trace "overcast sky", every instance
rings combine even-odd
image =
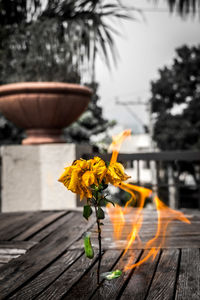
[[[96,78],[100,85],[99,92],[101,99],[101,104],[103,107],[105,117],[116,120],[126,128],[132,128],[134,132],[140,132],[142,127],[141,122],[148,124],[148,114],[145,105],[134,105],[127,107],[116,104],[116,99],[122,102],[131,101],[136,101],[140,98],[142,102],[147,102],[150,94],[150,81],[154,79],[158,76],[158,69],[166,65],[170,65],[175,54],[175,49],[185,44],[190,45],[196,45],[200,44],[200,21],[198,16],[194,19],[190,17],[185,21],[175,14],[171,15],[168,10],[164,0],[160,2],[159,8],[154,6],[153,1],[143,0],[127,0],[126,2],[139,8],[144,8],[145,21],[138,15],[138,21],[126,21],[115,26],[119,28],[123,37],[116,36],[115,40],[120,56],[117,68],[113,67],[111,72],[107,69],[100,59],[97,59],[96,70]]]

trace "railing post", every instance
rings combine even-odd
[[[169,206],[173,209],[177,209],[178,207],[177,194],[176,189],[175,182],[173,174],[173,167],[171,163],[169,163],[167,167],[168,177],[168,188],[169,202]]]
[[[137,160],[137,184],[140,185],[140,162],[141,161]]]
[[[0,212],[2,212],[2,157],[1,153],[2,147],[0,147]]]
[[[153,197],[155,197],[158,193],[158,189],[157,174],[157,168],[156,161],[150,161],[150,166],[152,177],[152,185]]]

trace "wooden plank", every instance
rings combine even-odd
[[[81,280],[77,282],[69,292],[64,296],[61,298],[66,300],[77,299],[81,300],[82,299],[89,299],[96,289],[97,285],[97,277],[96,273],[97,273],[98,260],[93,267],[85,274]],[[114,250],[112,251],[108,250],[103,256],[102,258],[101,265],[101,274],[109,271],[113,268],[122,252],[118,250]]]
[[[177,270],[178,266],[179,255],[179,251],[178,249],[175,249],[171,250],[163,250],[157,269],[150,288],[148,295],[146,299],[151,300],[172,300],[174,295],[174,291],[176,279]]]
[[[9,231],[12,231],[16,226],[20,226],[20,224],[24,224],[34,216],[36,214],[31,212],[29,213],[25,213],[18,215],[7,214],[7,216],[1,221],[0,226],[0,240],[7,240],[11,237],[8,236],[8,238],[6,235],[7,231],[9,235]]]
[[[15,248],[17,245],[13,245],[12,242],[6,242],[8,243],[4,244],[2,248],[0,246],[0,264],[4,264],[7,263],[13,259],[14,259],[20,256],[21,255],[26,253],[27,249],[29,249],[36,244],[34,243],[28,243],[24,245],[20,245],[17,246],[23,247],[25,246],[26,249],[21,249]],[[12,246],[12,248],[9,247]],[[8,248],[5,248],[6,247]]]
[[[10,240],[14,238],[29,228],[34,224],[46,217],[52,214],[51,212],[37,212],[37,214],[35,213],[27,213],[25,214],[23,219],[19,222],[17,221],[16,223],[15,219],[13,219],[13,223],[8,226],[2,231],[1,232],[0,239],[3,240]]]
[[[126,254],[120,258],[119,262],[118,262],[114,268],[115,270],[117,269],[122,270],[123,272],[121,276],[117,278],[110,281],[108,280],[103,281],[103,282],[100,287],[99,287],[91,298],[92,299],[116,299],[118,296],[123,287],[127,282],[130,276],[132,271],[131,270],[125,271],[124,271],[123,270],[126,264],[130,262],[130,258],[132,257],[132,263],[135,263],[139,258],[142,252],[137,250],[133,251],[129,251],[129,249]]]
[[[27,283],[26,285],[19,289],[16,293],[12,295],[9,299],[18,299],[25,300],[29,299],[30,300],[34,299],[53,283],[56,279],[74,263],[83,253],[80,249],[75,251],[69,251],[67,252],[59,258],[46,269],[42,272],[36,277],[32,280]]]
[[[51,224],[48,226],[44,228],[40,231],[34,235],[32,236],[30,240],[35,242],[39,242],[46,238],[54,231],[59,227],[69,221],[73,218],[74,214],[73,212],[70,212],[60,218],[56,220]]]
[[[176,237],[171,237],[167,240],[166,244],[166,248],[199,248],[200,242],[200,236],[198,235],[191,236],[193,235],[189,236],[191,237],[186,236]]]
[[[151,258],[146,261],[141,265],[135,268],[133,273],[129,281],[127,286],[126,286],[124,291],[122,291],[122,295],[119,300],[129,300],[134,299],[141,300],[145,299],[145,298],[150,287],[151,282],[155,272],[160,255],[158,254],[154,260],[153,259],[153,262]],[[149,251],[145,250],[141,258],[141,260],[147,256],[148,252]]]
[[[192,235],[190,236],[182,236],[178,237],[178,236],[168,238],[162,248],[171,249],[182,248],[180,249],[187,248],[199,248],[200,242],[200,235]],[[102,246],[104,250],[111,249],[125,249],[127,245],[127,241],[124,239],[123,241],[122,239],[116,242],[114,241],[112,237],[105,237],[107,238],[102,238]],[[130,247],[130,249],[144,249],[145,245],[145,243],[149,241],[150,237],[146,236],[142,241],[142,245],[137,239]],[[71,250],[76,249],[83,249],[83,245],[81,241],[81,239],[74,244],[72,244],[70,248]],[[94,236],[92,238],[93,240],[93,244],[94,248],[98,248],[98,239]],[[162,238],[157,239],[157,245],[159,245],[159,242],[162,242]]]
[[[4,255],[0,255],[0,263],[7,263],[13,259],[14,259],[20,256],[19,254],[13,255],[6,254]]]
[[[26,250],[30,249],[37,244],[37,242],[31,241],[0,241],[0,251],[4,253],[7,251],[16,252],[18,248],[19,250],[20,248],[20,251],[24,249]]]
[[[169,235],[184,235],[184,233],[188,234],[189,233],[193,233],[193,232],[197,234],[200,233],[200,229],[199,227],[200,223],[194,223],[190,225],[186,224],[173,224],[168,228],[166,232],[166,236]],[[151,234],[155,234],[157,229],[157,225],[155,224],[149,223],[144,225],[143,225],[140,231],[140,235]],[[113,233],[113,227],[108,225],[104,223],[104,227],[102,233],[104,235],[108,234],[107,233],[112,235]],[[123,228],[122,232],[122,236],[125,235],[129,234],[132,228],[131,224],[129,225],[125,225]],[[92,231],[95,235],[96,228],[94,227]]]
[[[13,212],[11,213],[0,213],[0,231],[4,229],[6,227],[13,224],[13,220],[16,220],[14,221],[19,222],[21,219],[26,218],[26,214],[28,213],[20,212]],[[30,215],[34,213],[32,212],[30,212]]]
[[[186,300],[190,299],[195,300],[199,300],[200,298],[200,254],[199,249],[183,249],[181,252],[181,257],[179,273],[176,292],[176,296],[175,299],[178,300]]]
[[[97,260],[97,253],[92,260],[88,259],[85,255],[81,256],[73,265],[56,280],[40,295],[36,299],[43,300],[48,300],[52,299],[52,300],[56,299],[57,300],[62,298],[62,296],[66,294],[69,290],[77,281],[82,280],[83,275],[86,273]]]
[[[6,298],[9,294],[13,292],[23,284],[24,284],[45,268],[50,263],[64,253],[70,245],[88,229],[88,225],[86,221],[82,218],[80,213],[76,212],[70,220],[59,227],[51,234],[39,244],[37,245],[25,254],[14,260],[8,263],[5,268],[2,266],[1,273],[2,279],[0,283],[0,299]]]
[[[24,212],[2,212],[4,213],[0,212],[0,221],[1,223],[2,219],[15,216],[15,217],[18,216],[24,215]]]
[[[171,232],[166,233],[165,237],[168,239],[173,238],[171,239],[178,238],[189,238],[192,236],[197,236],[197,238],[200,234],[200,230],[196,229],[196,231],[194,228],[194,232],[187,230],[189,231],[175,232]],[[139,233],[140,239],[143,240],[143,239],[146,240],[153,238],[156,234],[156,232],[154,231],[148,231],[143,233]],[[114,240],[112,231],[104,231],[106,232],[102,232],[102,238],[107,239],[112,239]],[[122,233],[122,234],[120,238],[122,240],[127,240],[127,236],[129,236],[131,232],[131,229],[128,230]],[[96,231],[94,234],[92,231],[91,238],[94,238],[96,235]],[[161,238],[164,235],[160,235]]]
[[[179,228],[175,227],[170,230],[167,231],[165,235],[167,237],[183,237],[181,238],[188,236],[199,236],[200,234],[200,227],[194,226],[189,227],[185,226],[187,227],[183,227]],[[145,238],[145,239],[154,237],[156,233],[156,229],[155,231],[153,227],[152,229],[142,229],[139,233],[141,239]],[[126,240],[132,230],[132,228],[130,225],[129,227],[125,226],[122,232],[120,239],[125,240]],[[105,238],[112,238],[113,236],[113,230],[108,230],[108,228],[104,227],[102,233],[102,237]],[[91,237],[95,237],[97,233],[92,230],[91,233],[92,231]],[[159,235],[162,236],[164,235]]]
[[[1,249],[0,247],[0,256],[3,255],[21,255],[26,253],[26,250],[24,249],[17,249],[13,248],[15,249],[11,248],[13,249],[7,248],[5,248]]]
[[[25,240],[29,238],[56,220],[68,212],[60,211],[62,212],[56,212],[49,215],[48,215],[40,220],[35,224],[34,224],[26,230],[20,234],[18,236],[13,239],[16,240]]]

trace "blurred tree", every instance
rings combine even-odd
[[[200,149],[200,120],[199,116],[200,106],[200,46],[194,47],[183,46],[176,50],[176,56],[171,67],[165,67],[159,71],[159,79],[151,83],[151,87],[152,97],[151,96],[152,111],[155,117],[154,132],[154,139],[161,150],[195,150]]]
[[[67,127],[64,131],[64,135],[67,141],[70,142],[78,142],[76,143],[85,142],[89,142],[92,135],[97,135],[102,132],[104,132],[110,127],[112,127],[113,123],[111,120],[110,122],[102,117],[102,109],[100,105],[98,103],[99,99],[98,92],[98,84],[94,82],[92,83],[87,85],[88,87],[92,89],[94,93],[93,94],[92,100],[89,104],[87,111],[84,113],[82,115],[77,122],[73,123],[71,126]]]

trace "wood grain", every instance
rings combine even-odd
[[[14,259],[20,256],[19,254],[14,254],[16,255],[12,254],[13,255],[8,254],[4,254],[2,255],[1,253],[0,258],[0,263],[7,263],[13,259]]]
[[[158,266],[149,291],[148,295],[146,299],[149,300],[172,300],[174,295],[174,291],[176,279],[176,277],[178,265],[179,254],[180,250],[176,249],[172,249],[168,250],[163,250]]]
[[[1,231],[0,240],[9,240],[13,239],[29,228],[35,224],[39,221],[52,214],[51,212],[38,212],[36,213],[28,213],[24,215],[24,218],[21,218],[21,220],[17,222],[14,222],[14,220],[12,220],[12,223],[5,227],[3,231]]]
[[[65,214],[67,213],[62,211],[60,212],[51,213],[50,215],[45,216],[40,220],[36,223],[31,226],[26,230],[24,231],[20,234],[13,239],[15,240],[26,240],[37,233],[38,232],[42,230],[42,229],[46,227],[54,221],[59,218]]]
[[[129,300],[134,299],[141,300],[145,299],[148,291],[150,287],[152,279],[153,279],[154,273],[156,270],[157,264],[159,260],[160,256],[160,254],[158,254],[154,260],[150,259],[145,262],[141,265],[135,268],[133,273],[131,277],[120,298],[122,300]],[[148,253],[147,249],[143,254],[141,258],[141,261]]]
[[[92,260],[91,260],[85,257],[85,255],[82,255],[73,265],[56,280],[55,280],[53,284],[50,285],[48,289],[47,289],[40,295],[39,295],[37,299],[44,300],[54,300],[54,299],[58,300],[62,298],[70,289],[77,282],[81,280],[85,273],[87,273],[92,266],[97,260],[97,256],[96,254]]]
[[[43,228],[38,232],[32,236],[31,236],[30,240],[35,242],[39,242],[46,238],[54,231],[59,227],[66,223],[66,222],[70,222],[71,218],[72,220],[75,215],[74,212],[70,212],[66,214],[65,214],[60,218],[56,220],[51,224],[44,228]]]
[[[83,276],[82,280],[78,281],[68,293],[62,299],[68,300],[75,299],[81,299],[79,300],[89,299],[91,295],[95,292],[97,285],[97,268],[98,260],[93,267]],[[117,250],[112,251],[108,250],[103,256],[102,258],[101,267],[101,274],[110,271],[114,266],[116,262],[121,254],[121,251]]]
[[[196,210],[189,210],[185,209],[184,212],[191,221],[191,225],[185,224],[175,220],[171,224],[166,235],[166,243],[154,261],[149,260],[134,269],[123,272],[122,276],[111,281],[103,280],[99,289],[96,285],[97,252],[98,244],[95,220],[91,217],[89,222],[83,219],[81,211],[52,211],[20,213],[6,213],[0,214],[0,299],[24,300],[43,299],[41,300],[56,299],[108,299],[165,300],[196,300],[200,298],[200,212]],[[131,227],[135,210],[133,209],[126,217],[126,224],[121,239],[117,245],[114,241],[112,225],[106,215],[102,232],[102,244],[104,252],[101,272],[118,269],[123,269],[133,253],[135,255],[133,261],[141,260],[149,250],[144,250],[144,244],[134,243],[125,256],[120,256],[126,245],[126,239]],[[154,211],[144,210],[144,222],[140,234],[141,239],[145,242],[153,237],[156,229],[157,215]],[[91,237],[95,252],[94,260],[87,259],[83,253],[83,234],[87,231],[91,231]],[[165,216],[164,222],[168,222],[168,216]],[[119,222],[116,217],[115,223]]]
[[[176,300],[186,300],[190,299],[195,300],[199,300],[200,298],[200,254],[199,249],[182,249],[180,265],[179,274],[176,291]]]
[[[70,221],[65,223],[59,227],[51,234],[39,244],[25,254],[7,264],[5,268],[3,266],[1,269],[1,274],[3,278],[0,283],[0,299],[4,298],[35,275],[60,255],[66,251],[67,247],[71,245],[76,239],[82,235],[87,228],[86,223],[82,218],[80,220],[80,214],[77,213]]]
[[[125,266],[130,260],[131,256],[132,257],[131,261],[134,263],[138,260],[141,254],[141,251],[137,250],[131,251],[128,250],[126,254],[120,258],[119,262],[118,262],[114,268],[115,270],[117,269],[122,270],[123,272],[121,276],[115,279],[108,281],[110,280],[105,280],[97,290],[91,299],[116,299],[121,290],[128,280],[131,272],[131,270],[125,271],[124,272],[123,270]]]
[[[7,214],[6,217],[2,218],[0,225],[0,240],[7,240],[11,239],[13,235],[12,231],[15,230],[13,231],[19,230],[17,231],[22,231],[23,226],[27,226],[28,222],[35,216],[35,214],[31,212],[29,213],[17,215]],[[14,235],[16,235],[15,232]]]
[[[33,246],[37,245],[37,242],[31,241],[0,241],[0,252],[3,253],[8,252],[17,251],[18,248],[20,252],[22,248],[23,251],[23,249],[27,250],[32,248]]]
[[[77,251],[68,251],[54,262],[46,269],[42,272],[39,275],[29,282],[14,294],[8,299],[16,299],[23,300],[30,299],[28,300],[34,299],[46,289],[65,271],[84,253],[80,250],[75,250]]]

